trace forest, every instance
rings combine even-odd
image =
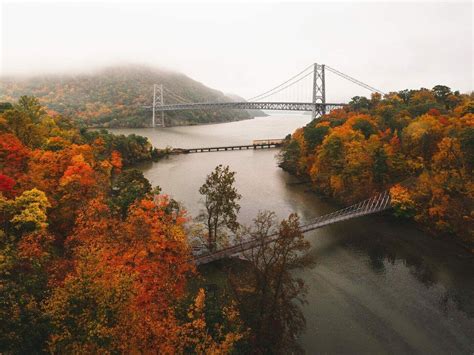
[[[202,214],[195,222],[202,221],[200,238],[207,242],[211,250],[228,242],[231,232],[238,238],[259,238],[261,244],[247,256],[248,263],[198,267],[193,263],[189,216],[181,205],[148,182],[140,171],[129,167],[137,161],[150,158],[152,150],[145,138],[136,136],[113,136],[104,131],[90,131],[78,128],[71,120],[50,112],[34,97],[22,96],[15,104],[2,103],[0,109],[0,353],[12,354],[67,353],[166,353],[215,354],[235,352],[256,353],[295,352],[300,350],[297,339],[305,324],[299,305],[305,302],[306,288],[302,280],[293,276],[290,271],[312,266],[313,262],[308,256],[309,244],[300,233],[298,216],[294,214],[279,222],[271,211],[256,215],[253,226],[240,226],[237,222],[240,196],[234,187],[235,175],[228,167],[218,166],[208,176],[200,190],[206,201]],[[210,273],[221,270],[221,287],[216,289],[216,280],[210,281]],[[276,232],[282,237],[270,245],[264,240]]]
[[[402,218],[411,219],[436,236],[444,236],[465,245],[474,253],[474,182],[473,178],[474,156],[474,94],[462,94],[440,84],[430,89],[404,90],[385,95],[373,94],[371,98],[354,97],[346,107],[335,110],[299,129],[286,138],[284,147],[279,157],[279,163],[282,168],[310,182],[314,191],[345,204],[353,203],[371,196],[375,193],[389,189],[395,216]]]
[[[73,119],[51,112],[34,97],[22,96],[16,103],[0,103],[0,353],[62,353],[300,353],[298,338],[306,326],[301,307],[306,301],[307,284],[292,271],[314,266],[309,244],[300,230],[300,219],[295,213],[280,221],[272,211],[261,211],[247,227],[238,223],[241,196],[235,187],[235,172],[220,164],[207,177],[199,191],[203,198],[201,214],[193,219],[179,203],[148,181],[139,170],[133,169],[135,163],[157,158],[158,153],[144,137],[113,135],[104,130],[89,130],[78,126]],[[315,191],[347,205],[389,188],[395,216],[414,220],[437,236],[446,236],[471,248],[473,244],[473,225],[474,103],[472,95],[459,94],[442,85],[432,89],[406,90],[384,96],[354,97],[348,106],[331,112],[288,135],[279,157],[279,164],[288,171],[310,181]],[[210,251],[229,244],[230,238],[238,242],[253,238],[260,242],[257,247],[244,253],[245,260],[231,259],[198,266],[193,261],[193,252],[198,244]],[[280,236],[275,243],[265,243],[269,235]]]
[[[152,105],[154,84],[163,84],[165,89],[164,103],[182,103],[183,99],[190,102],[225,102],[234,101],[238,98],[207,87],[200,83],[182,74],[139,65],[133,66],[124,66],[111,67],[87,74],[67,75],[46,75],[26,78],[8,77],[2,78],[0,86],[0,101],[11,102],[19,99],[23,95],[35,96],[48,110],[72,118],[76,123],[86,126],[105,127],[148,127],[151,123],[151,112],[143,107]],[[175,112],[166,112],[165,117],[166,125],[202,124],[206,123],[225,122],[252,118],[263,113],[256,111],[250,112],[235,110],[224,110],[200,111],[181,111],[178,116]]]

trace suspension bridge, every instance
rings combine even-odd
[[[383,92],[327,65],[314,63],[282,83],[260,94],[239,102],[193,102],[172,91],[161,85],[154,84],[153,89],[153,102],[151,106],[144,107],[152,111],[152,126],[165,126],[164,113],[168,111],[193,110],[220,109],[259,110],[298,111],[311,111],[313,120],[334,109],[343,107],[346,103],[326,103],[326,70],[365,89],[382,94]],[[161,113],[160,122],[156,122],[158,113]]]
[[[300,226],[300,231],[304,233],[343,221],[381,212],[391,208],[391,200],[389,191],[385,191],[368,199],[340,210],[318,217],[310,222]],[[273,233],[264,239],[254,238],[250,236],[247,240],[241,241],[233,245],[225,247],[213,252],[206,252],[202,253],[203,249],[198,248],[193,251],[194,261],[196,265],[206,264],[219,259],[227,258],[232,256],[260,246],[262,243],[266,244],[276,242],[280,237],[279,233]]]
[[[193,102],[170,90],[161,85],[153,85],[153,105],[144,107],[152,110],[152,127],[156,126],[157,113],[161,113],[160,126],[165,126],[164,113],[169,111],[217,109],[300,111],[310,111],[314,120],[333,109],[343,107],[346,103],[326,103],[326,70],[372,92],[383,94],[383,92],[327,65],[315,63],[271,89],[244,101],[232,102]],[[380,212],[391,208],[391,202],[389,190],[361,202],[319,217],[301,226],[300,230],[304,233],[329,225],[351,219]],[[199,245],[193,251],[193,258],[196,265],[204,264],[244,252],[257,247],[263,243],[277,242],[280,237],[278,232],[268,236],[263,240],[251,237],[239,242],[212,252]],[[187,153],[242,149],[256,149],[255,141],[252,145],[220,147],[196,148],[182,151]],[[261,148],[275,146],[281,143],[261,144]],[[170,102],[165,104],[165,94],[167,98]]]

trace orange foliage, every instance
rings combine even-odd
[[[94,175],[93,170],[90,165],[85,162],[83,155],[75,155],[71,160],[72,164],[68,166],[62,177],[60,181],[61,186],[65,186],[69,184],[77,183],[78,187],[89,187],[95,184]]]
[[[23,112],[13,109],[0,116],[0,128],[4,133],[0,133],[0,240],[1,273],[8,276],[0,281],[2,292],[8,295],[0,303],[0,320],[2,324],[0,342],[7,353],[49,351],[56,353],[147,353],[228,352],[242,336],[239,332],[230,332],[216,324],[207,324],[203,292],[199,293],[189,317],[176,314],[177,307],[187,299],[187,278],[195,273],[183,225],[187,219],[183,212],[166,196],[147,197],[131,188],[127,192],[131,205],[127,213],[118,212],[113,202],[116,191],[111,188],[113,175],[122,175],[122,155],[114,148],[132,142],[133,147],[126,151],[128,163],[151,156],[150,144],[142,137],[111,139],[112,143],[93,132],[81,132],[59,117],[47,117],[36,100],[24,96]],[[226,323],[232,321],[238,329],[238,314],[229,308],[221,310]],[[217,336],[211,336],[207,330],[214,326]],[[25,148],[21,141],[36,149]],[[33,113],[36,120],[26,120]],[[86,141],[90,144],[74,144]]]
[[[121,154],[117,151],[113,150],[111,154],[111,164],[113,167],[116,174],[120,173],[121,170],[123,165],[122,163],[122,159]]]
[[[471,96],[450,92],[450,88],[439,86],[429,90],[407,90],[387,95],[382,99],[380,95],[372,95],[371,99],[355,97],[348,107],[331,111],[320,119],[318,123],[312,123],[303,128],[297,129],[283,151],[281,166],[296,168],[298,174],[308,176],[317,190],[346,203],[350,203],[368,197],[376,192],[389,188],[395,183],[406,180],[411,176],[409,187],[394,186],[391,191],[396,214],[414,218],[438,232],[454,234],[463,239],[474,242],[473,228],[474,214],[472,210],[474,195],[472,142],[474,122],[474,105]],[[330,127],[327,131],[315,132],[314,125]],[[312,141],[314,149],[308,150],[305,138]],[[294,141],[300,149],[294,149]]]
[[[51,337],[51,350],[70,351],[74,349],[82,351],[104,351],[100,339],[106,339],[109,343],[106,349],[127,353],[144,352],[181,353],[188,349],[203,350],[209,349],[227,351],[243,336],[238,333],[222,333],[217,340],[208,335],[204,312],[204,294],[200,291],[189,314],[189,323],[177,319],[173,305],[185,296],[187,275],[195,272],[190,256],[182,224],[183,218],[168,211],[169,199],[164,198],[138,200],[131,208],[128,216],[124,222],[119,218],[111,218],[111,211],[102,198],[92,200],[79,214],[74,232],[66,243],[76,256],[77,263],[48,303],[48,313],[63,326]],[[64,315],[72,311],[70,303],[78,291],[78,287],[87,295],[97,300],[98,309],[80,309],[81,316],[66,324]],[[101,329],[95,336],[97,341],[89,334],[85,340],[78,337],[79,333],[90,327]],[[114,322],[107,322],[100,315],[101,309],[109,309],[109,317],[114,316]],[[227,316],[236,322],[239,315],[229,309]],[[120,302],[114,299],[115,295],[120,298]],[[82,282],[92,280],[87,285]]]

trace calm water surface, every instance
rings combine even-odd
[[[474,260],[461,249],[453,244],[434,239],[410,225],[387,216],[375,215],[333,225],[307,234],[318,266],[301,274],[309,287],[308,304],[303,307],[308,326],[300,341],[308,353],[352,354],[365,353],[379,354],[383,353],[474,354]],[[259,210],[274,210],[281,219],[296,210],[303,222],[339,208],[308,191],[306,186],[295,184],[295,179],[277,167],[275,157],[277,150],[240,151],[181,155],[141,166],[145,176],[155,185],[161,186],[163,191],[183,203],[191,215],[197,215],[200,208],[198,190],[208,173],[218,164],[228,164],[236,173],[236,185],[242,195],[240,221],[248,224]],[[171,146],[185,148],[241,144],[249,144],[253,139],[282,138],[310,121],[310,116],[285,114],[245,121],[214,125],[148,129],[115,129],[115,133],[138,134],[148,137],[155,147]]]

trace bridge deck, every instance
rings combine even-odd
[[[335,223],[355,218],[380,212],[391,208],[390,192],[385,191],[384,192],[364,201],[326,215],[320,216],[311,222],[301,226],[301,231],[304,233]],[[194,256],[194,260],[197,265],[204,264],[234,255],[256,247],[260,245],[262,241],[258,239],[250,239],[237,244],[224,248],[213,253],[197,254]],[[279,237],[278,232],[267,237],[264,243],[270,243],[276,241]]]
[[[214,108],[221,109],[225,108],[230,109],[265,110],[296,111],[312,111],[315,109],[316,111],[327,112],[333,109],[342,107],[346,105],[341,103],[315,103],[293,102],[206,102],[202,103],[177,104],[157,105],[155,107],[155,111],[171,111],[186,110],[205,109]],[[147,109],[153,109],[153,106],[146,106]]]

